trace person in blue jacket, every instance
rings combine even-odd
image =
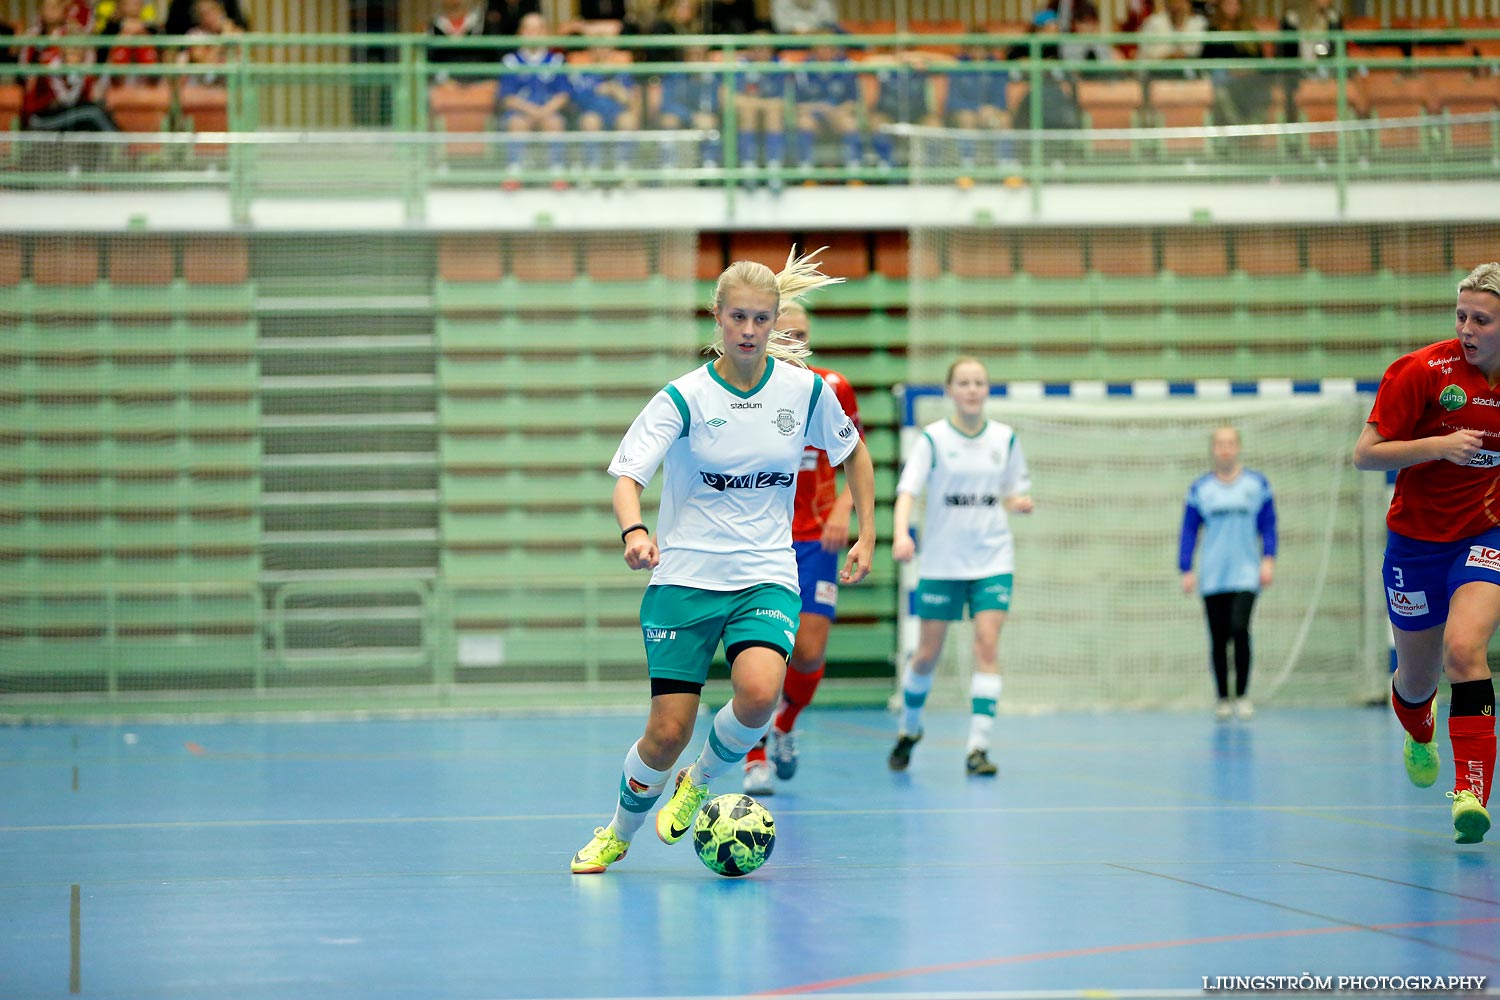
[[[1184,594],[1201,593],[1207,618],[1217,694],[1216,717],[1226,720],[1232,713],[1245,720],[1253,716],[1253,704],[1246,696],[1251,666],[1250,618],[1259,591],[1272,583],[1277,547],[1277,518],[1271,486],[1265,476],[1240,464],[1240,436],[1236,428],[1224,425],[1213,432],[1211,443],[1213,469],[1193,482],[1187,493],[1180,538],[1178,563]],[[1234,644],[1235,685],[1233,702],[1229,690],[1229,645]],[[1204,536],[1196,573],[1192,567],[1200,533]]]

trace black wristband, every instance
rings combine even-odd
[[[627,527],[621,531],[621,538],[622,544],[625,543],[626,537],[631,533],[637,530],[645,530],[649,533],[649,529],[644,523],[638,522]]]

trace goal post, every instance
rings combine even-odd
[[[1357,704],[1380,698],[1388,671],[1389,634],[1379,583],[1387,492],[1385,477],[1358,473],[1351,465],[1352,446],[1370,406],[1374,385],[1349,380],[1229,382],[1209,380],[1183,383],[1002,383],[993,385],[987,415],[1014,427],[1032,476],[1035,513],[1010,518],[1016,541],[1015,599],[999,647],[1008,710],[1192,707],[1210,703],[1214,692],[1205,617],[1199,596],[1183,594],[1176,563],[1187,486],[1210,468],[1209,438],[1216,427],[1230,424],[1241,432],[1243,465],[1266,474],[1275,495],[1280,542],[1275,579],[1257,601],[1251,630],[1254,655],[1250,692],[1255,700],[1287,705]],[[898,386],[903,459],[923,426],[952,413],[940,385]],[[971,632],[967,625],[951,630],[938,670],[954,679],[935,690],[945,698],[963,697],[972,663]],[[902,664],[915,646],[916,621],[909,612],[918,571],[915,560],[901,569],[898,635]],[[920,531],[921,500],[911,522]]]

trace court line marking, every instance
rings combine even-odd
[[[1422,890],[1443,896],[1494,906],[1500,906],[1500,900],[1454,892],[1416,883],[1409,882],[1382,876],[1298,860],[1295,864],[1312,869],[1344,874],[1403,887]]]
[[[575,822],[598,817],[596,812],[562,814],[386,817],[348,817],[218,820],[188,820],[66,824],[0,825],[0,833],[65,832],[207,828],[325,826],[353,825],[542,822]],[[1329,819],[1341,818],[1299,806],[1228,803],[1216,805],[1166,804],[1161,805],[960,807],[911,809],[777,809],[777,816],[1025,815],[1088,813],[1092,814],[1246,812],[1289,813]],[[1433,810],[1435,805],[1404,802],[1400,804],[1365,804],[1331,807],[1351,811]],[[1373,822],[1350,820],[1364,825],[1423,834],[1431,832]]]
[[[1465,957],[1490,962],[1498,961],[1496,955],[1478,953],[1430,941],[1420,937],[1379,930],[1375,926],[1298,907],[1165,873],[1118,863],[1109,863],[1109,867],[1113,867],[1265,906],[1277,910],[1302,916],[1306,916],[1355,929],[1367,930]]]
[[[1500,924],[1500,917],[1494,917],[1355,926],[1347,925],[1319,928],[1305,928],[1108,945],[980,959],[849,976],[752,993],[751,997],[789,996],[821,992],[897,979],[1010,965],[1199,946],[1369,931],[1385,932],[1424,927],[1465,926]],[[1108,991],[1078,995],[1111,996]],[[839,1000],[849,1000],[845,995],[839,994]]]

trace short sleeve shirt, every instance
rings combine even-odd
[[[1445,435],[1464,428],[1483,433],[1482,449],[1465,468],[1440,459],[1411,466],[1397,472],[1394,495],[1387,517],[1388,529],[1408,537],[1437,543],[1469,538],[1500,526],[1500,392],[1490,387],[1484,375],[1465,359],[1457,338],[1427,346],[1401,357],[1389,366],[1382,380],[1368,421],[1387,440],[1410,440]]]
[[[860,441],[858,431],[822,378],[807,369],[768,358],[762,382],[746,393],[725,383],[709,364],[679,378],[655,395],[629,428],[608,470],[647,486],[659,465],[665,468],[657,530],[660,560],[650,583],[728,592],[770,582],[798,592],[797,566],[791,542],[791,522],[797,475],[808,445],[827,452],[830,461],[841,465]]]
[[[1029,492],[1031,484],[1025,459],[1012,427],[998,421],[988,421],[978,433],[969,436],[945,419],[926,426],[909,454],[896,490],[918,497],[927,492],[919,571],[923,579],[975,580],[1014,571],[1014,549],[1004,499]]]

